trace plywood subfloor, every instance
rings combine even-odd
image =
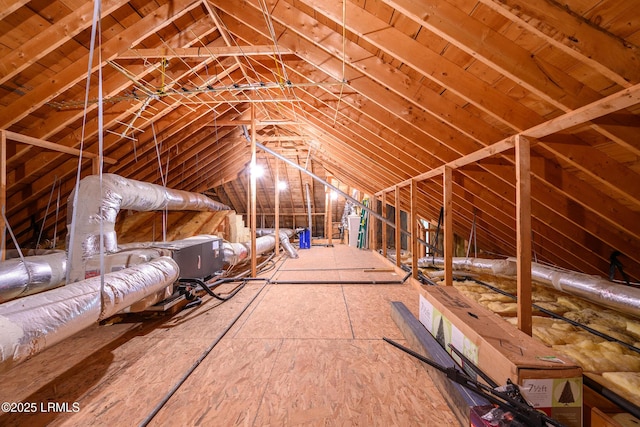
[[[247,286],[233,299],[223,304],[207,298],[203,306],[183,311],[170,318],[92,327],[0,376],[0,397],[4,401],[47,402],[78,402],[80,411],[0,415],[0,425],[87,425],[126,426],[137,425],[157,410],[149,425],[212,426],[358,425],[455,426],[457,422],[423,368],[412,359],[382,341],[383,335],[401,341],[402,336],[390,317],[389,301],[402,301],[413,310],[417,310],[419,293],[408,285],[389,285],[263,284],[255,282]],[[267,273],[271,278],[286,276],[288,280],[318,280],[324,269],[338,277],[348,271],[347,281],[364,280],[370,275],[403,278],[387,270],[391,266],[375,254],[341,245],[332,248],[318,247],[300,251],[300,258],[277,263],[278,270]],[[378,269],[371,273],[355,274],[364,269]]]

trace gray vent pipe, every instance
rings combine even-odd
[[[601,277],[551,267],[532,262],[532,279],[538,284],[584,298],[597,304],[640,318],[640,289],[611,282]],[[498,275],[511,276],[516,276],[516,258],[500,259],[488,259],[453,257],[453,268],[459,270],[474,271]],[[427,257],[418,260],[418,267],[439,266],[444,266],[444,258],[440,257],[433,258]]]
[[[0,305],[0,372],[6,370],[87,327],[116,313],[145,297],[172,285],[179,276],[179,267],[170,257],[161,257],[146,263],[104,275],[104,288],[101,292],[101,277],[95,277]]]
[[[93,175],[80,180],[77,199],[73,192],[68,200],[67,226],[69,239],[73,234],[73,241],[68,242],[67,247],[69,254],[69,282],[80,280],[85,276],[82,266],[84,260],[100,252],[100,237],[102,232],[105,253],[117,252],[117,237],[114,228],[117,215],[121,209],[129,209],[138,211],[171,210],[183,210],[206,211],[229,210],[230,208],[201,194],[179,190],[169,189],[159,185],[129,179],[113,174],[102,174],[102,184],[99,176]],[[78,199],[78,206],[74,207],[73,200]],[[72,231],[73,222],[75,222],[75,227]]]

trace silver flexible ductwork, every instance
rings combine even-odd
[[[117,252],[117,237],[114,228],[117,215],[121,209],[129,209],[138,211],[169,210],[185,210],[206,211],[229,210],[228,206],[217,202],[201,194],[165,188],[159,185],[128,179],[112,174],[102,174],[102,182],[99,176],[93,175],[80,180],[77,199],[78,207],[74,206],[73,202],[76,198],[73,192],[68,200],[67,227],[69,231],[68,236],[72,235],[72,222],[75,221],[75,227],[73,231],[73,240],[66,245],[70,255],[69,264],[69,282],[84,279],[83,261],[100,252],[100,237],[102,233],[104,251],[108,253]]]
[[[85,328],[118,312],[145,297],[171,285],[179,277],[178,266],[170,257],[161,257],[150,262],[104,275],[104,290],[101,292],[101,277],[95,277],[62,287],[2,304],[0,310],[0,371],[3,371]]]
[[[247,259],[251,256],[250,246],[250,242],[240,243],[223,242],[223,257],[224,262],[232,266],[240,263]],[[275,229],[256,229],[256,235],[261,237],[256,238],[256,254],[259,255],[275,249]],[[291,243],[289,237],[295,234],[295,230],[289,229],[280,229],[279,234],[280,242],[290,258],[298,258],[298,253]]]
[[[29,256],[24,258],[24,263],[21,258],[13,258],[0,263],[0,303],[8,301],[12,299],[40,292],[58,286],[64,282],[66,273],[66,261],[67,257],[65,252],[57,252],[44,255]]]
[[[635,316],[640,318],[640,289],[611,282],[604,278],[566,270],[558,269],[532,262],[532,279],[535,283],[581,297],[598,304]],[[473,271],[508,276],[516,276],[516,258],[501,259],[489,259],[453,257],[453,270]],[[443,267],[445,258],[439,257],[433,258],[433,263],[431,257],[418,259],[418,267],[425,267],[434,266]]]
[[[537,283],[584,298],[599,304],[640,318],[640,289],[634,287],[618,284],[598,276],[593,276],[570,271],[556,269],[535,263],[532,263],[532,278]]]
[[[279,234],[280,242],[283,248],[289,257],[295,259],[299,257],[298,253],[290,241],[290,237],[296,234],[296,230],[290,229],[279,229]],[[275,235],[275,228],[261,228],[256,230],[256,235],[260,237],[270,235]],[[275,241],[274,245],[267,250],[275,249]],[[267,251],[265,251],[258,253],[263,253]]]

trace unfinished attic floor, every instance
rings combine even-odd
[[[266,284],[252,281],[231,300],[223,303],[206,296],[201,306],[184,310],[174,315],[139,322],[126,318],[112,324],[92,327],[49,349],[0,376],[2,401],[37,403],[35,414],[0,414],[0,425],[131,426],[147,422],[152,426],[233,426],[341,425],[378,426],[454,426],[458,423],[419,362],[382,341],[383,335],[404,343],[402,335],[390,316],[390,301],[402,301],[417,315],[418,291],[408,284],[344,284],[358,281],[401,281],[403,276],[390,271],[391,265],[377,254],[341,245],[300,250],[299,259],[284,259],[263,275],[275,281],[314,281],[345,282],[341,284]],[[49,402],[68,405],[68,411],[48,410]]]

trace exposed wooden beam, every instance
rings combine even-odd
[[[570,128],[635,105],[640,103],[640,83],[628,88],[616,93],[570,112],[541,124],[528,129],[518,134],[531,138],[541,138]],[[448,163],[444,166],[456,169],[513,148],[515,144],[516,135],[507,138]],[[439,167],[398,183],[402,187],[410,185],[412,179],[423,181],[442,174],[441,166]],[[394,186],[385,189],[389,192]]]
[[[350,18],[346,23],[348,29],[391,56],[417,70],[426,78],[450,90],[465,99],[497,120],[521,130],[527,128],[525,124],[532,112],[525,106],[514,101],[481,79],[451,61],[440,53],[430,49],[354,3],[347,2],[347,14]],[[341,26],[342,18],[340,3],[329,0],[303,0],[307,5],[321,11],[328,18]],[[426,14],[423,5],[413,4],[415,8],[420,10],[422,15]],[[439,11],[446,6],[439,4],[431,9]],[[432,24],[431,19],[428,19],[425,28]],[[275,7],[273,14],[277,15],[279,7]],[[414,53],[420,51],[420,56]]]
[[[116,59],[138,59],[142,60],[147,59],[158,59],[163,58],[167,59],[178,58],[207,58],[230,57],[238,57],[262,55],[290,54],[291,52],[285,48],[277,48],[272,45],[236,46],[205,46],[185,48],[173,48],[163,47],[147,49],[130,49],[118,55]]]
[[[279,224],[280,222],[280,190],[279,186],[280,180],[280,176],[279,159],[274,158],[275,165],[274,169],[275,169],[274,201],[275,209],[275,248],[274,252],[276,256],[279,254],[280,244]]]
[[[538,96],[550,104],[564,111],[576,107],[579,103],[575,96],[567,92],[565,88],[578,85],[577,81],[553,65],[514,42],[482,21],[476,19],[448,2],[440,2],[436,0],[425,0],[419,4],[408,0],[390,0],[388,4],[437,35]],[[526,126],[518,128],[524,130]]]
[[[419,275],[418,266],[418,238],[419,236],[417,232],[418,228],[418,199],[417,201],[418,194],[417,190],[418,180],[411,180],[411,184],[410,188],[411,192],[410,199],[411,208],[410,217],[410,223],[411,225],[409,230],[411,234],[410,238],[411,238],[412,266],[412,277],[417,280]]]
[[[382,254],[383,258],[387,259],[387,226],[386,222],[381,222],[382,232],[381,231],[382,247]],[[382,192],[381,197],[381,214],[383,218],[387,218],[387,203],[386,192]]]
[[[518,328],[528,335],[532,335],[532,315],[531,252],[532,245],[531,238],[531,184],[530,161],[530,144],[526,138],[519,135],[516,138],[516,214],[517,256],[517,299]]]
[[[251,124],[251,120],[234,119],[229,120],[215,120],[212,122],[207,124],[207,126],[237,126],[246,125],[248,128]],[[255,125],[259,127],[272,126],[299,125],[302,125],[303,123],[299,121],[295,121],[285,120],[281,121],[275,120],[257,120]]]
[[[445,270],[444,283],[447,286],[453,286],[453,233],[453,197],[452,174],[453,169],[451,167],[445,166],[443,172],[443,196],[444,218],[443,222],[444,230],[444,272]]]
[[[5,54],[0,63],[0,84],[5,83],[22,71],[59,47],[93,24],[92,16],[95,2],[86,2],[71,13],[63,17],[54,24],[36,34],[25,42]],[[107,16],[120,7],[128,2],[128,0],[103,0],[101,6],[101,17]],[[7,9],[1,4],[7,1],[0,1],[0,20]],[[23,2],[13,2],[18,4]]]
[[[611,95],[596,101],[538,125],[523,131],[522,135],[534,138],[539,138],[568,129],[574,126],[580,125],[601,117],[635,105],[640,103],[640,83],[633,86],[622,90]]]
[[[256,175],[255,171],[256,163],[256,137],[255,114],[255,105],[252,104],[251,109],[251,119],[252,123],[251,134],[251,149],[250,178],[251,200],[250,199],[251,212],[251,277],[257,277],[257,265],[256,242],[257,213],[256,192]]]
[[[547,1],[533,2],[523,2],[515,0],[479,0],[484,4],[520,26],[535,34],[558,49],[590,67],[623,87],[631,86],[631,82],[640,82],[640,68],[636,66],[640,61],[638,47],[618,37],[601,27],[594,26],[592,22],[556,2]],[[562,34],[561,38],[558,33]]]
[[[56,84],[51,84],[48,79],[7,106],[0,109],[0,128],[6,128],[24,118],[39,108],[54,97],[86,78],[89,55],[88,50],[86,55],[78,58],[71,64],[66,66],[56,74]],[[157,8],[153,13],[146,16],[137,23],[121,31],[118,36],[110,39],[101,45],[102,56],[105,61],[115,57],[119,53],[147,38],[150,34],[154,34],[191,10],[200,6],[200,3],[189,0],[175,0]],[[103,65],[94,61],[92,71]]]
[[[92,159],[98,159],[98,154],[81,151],[77,149],[36,138],[20,134],[15,132],[4,130],[3,132],[7,140],[10,140],[29,145],[36,146],[50,150],[77,156],[81,156]],[[116,164],[117,160],[112,158],[104,157],[103,159],[105,163],[112,164]]]
[[[14,12],[21,7],[29,2],[31,0],[0,0],[0,20],[4,19],[7,16]]]
[[[396,260],[396,266],[401,267],[401,228],[401,217],[400,190],[400,186],[395,185],[395,238]]]
[[[311,136],[303,136],[296,135],[292,136],[263,136],[258,138],[258,142],[270,142],[303,141],[308,141],[314,138]]]
[[[4,261],[6,256],[6,226],[4,218],[6,214],[6,197],[7,179],[6,174],[7,170],[6,166],[7,162],[6,149],[6,131],[0,129],[0,214],[0,261]]]

